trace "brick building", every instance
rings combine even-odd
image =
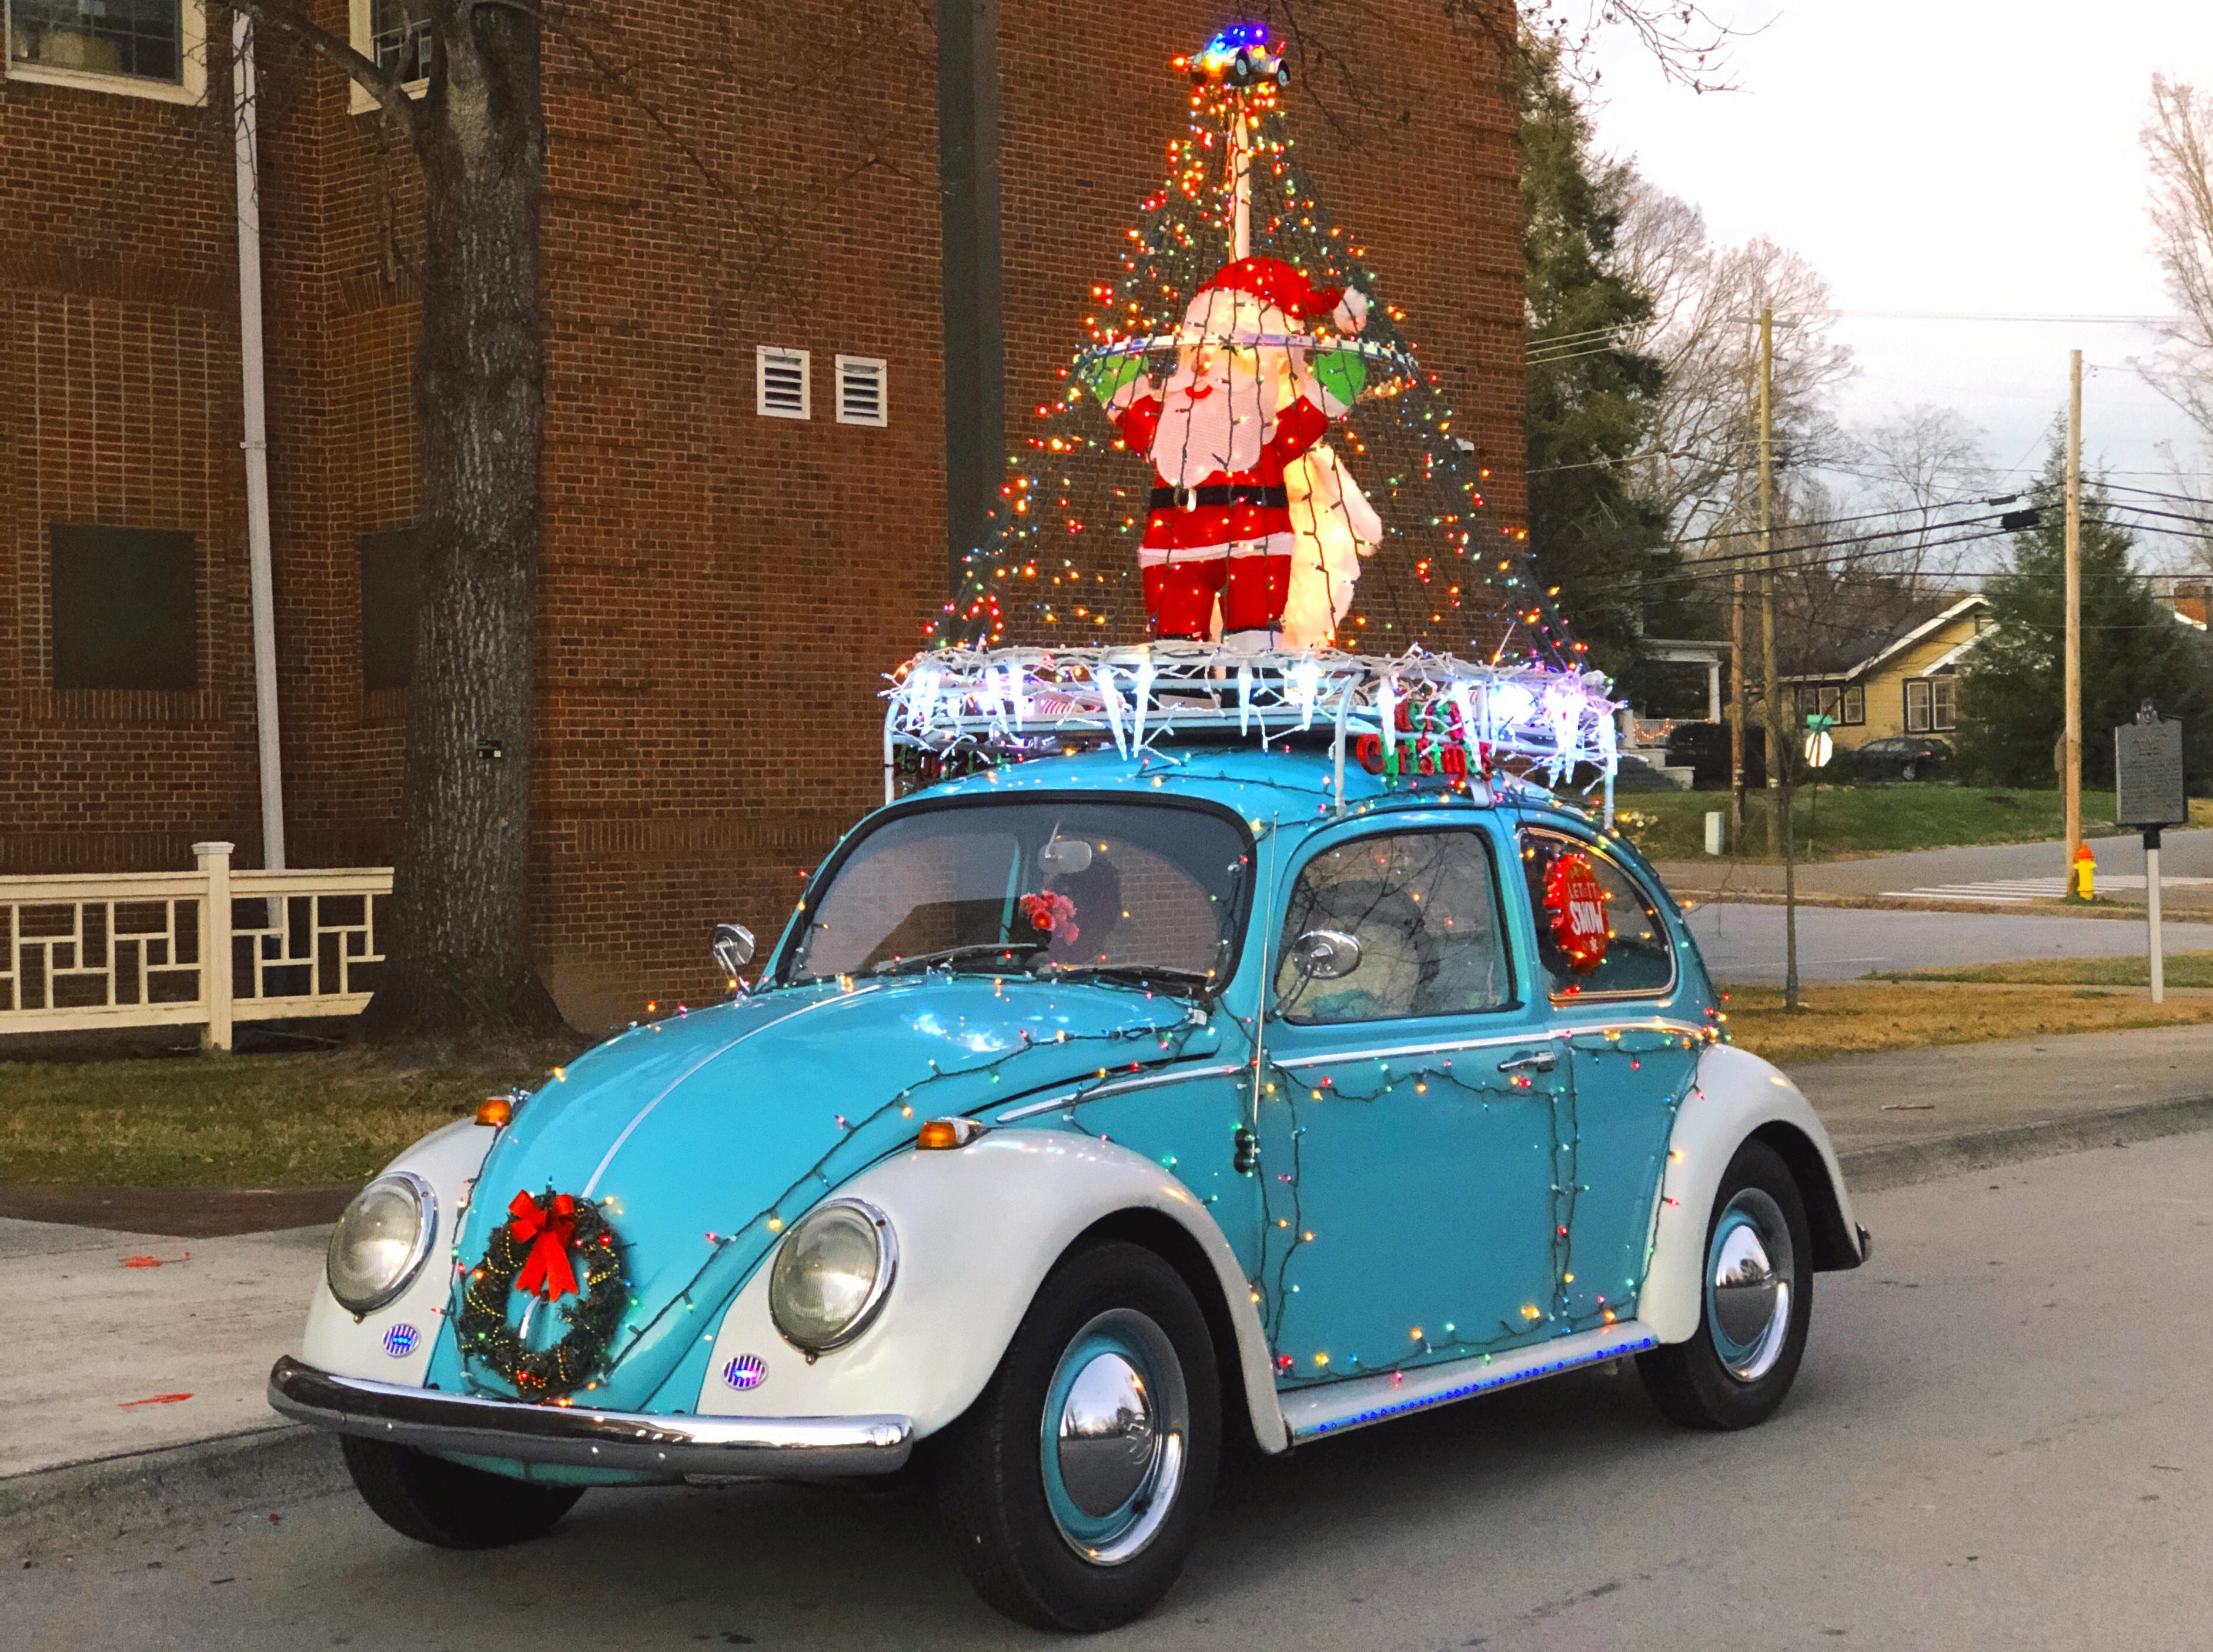
[[[1140,0],[1100,35],[1098,10],[1052,0],[942,0],[936,15],[885,0],[742,8],[710,3],[676,13],[625,3],[593,9],[603,68],[548,38],[550,382],[533,837],[533,924],[548,983],[582,1025],[656,991],[700,991],[709,924],[735,917],[773,935],[802,871],[880,795],[878,675],[912,650],[946,592],[948,546],[973,529],[1013,428],[1078,344],[1083,293],[1114,271],[1122,237],[1186,119],[1186,86],[1167,65],[1231,18],[1198,0]],[[249,866],[260,844],[242,430],[229,15],[196,0],[12,0],[0,112],[0,873],[181,867],[195,838],[232,838]],[[417,485],[409,387],[419,210],[411,162],[335,68],[265,35],[259,115],[275,610],[285,822],[292,865],[387,863],[396,838]],[[1513,109],[1482,15],[1393,0],[1315,10],[1312,83],[1292,89],[1302,155],[1411,316],[1486,466],[1492,508],[1518,516],[1522,301]],[[408,0],[313,0],[317,19],[396,62],[415,50]]]

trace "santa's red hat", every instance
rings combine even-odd
[[[1211,291],[1226,291],[1248,295],[1295,320],[1304,320],[1333,314],[1344,297],[1344,288],[1315,289],[1304,272],[1283,260],[1265,257],[1250,257],[1225,265],[1198,290],[1194,296]]]

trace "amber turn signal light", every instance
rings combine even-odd
[[[476,1125],[503,1129],[511,1122],[514,1108],[512,1100],[504,1096],[494,1096],[485,1099],[478,1106],[474,1114]]]
[[[972,1119],[948,1118],[929,1120],[918,1133],[917,1147],[922,1149],[950,1149],[965,1146],[986,1132],[985,1126]]]

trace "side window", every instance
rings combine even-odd
[[[1674,950],[1664,922],[1640,884],[1615,862],[1585,844],[1549,832],[1531,831],[1523,833],[1522,858],[1537,936],[1539,960],[1555,1000],[1587,995],[1658,995],[1668,990],[1675,978]]]
[[[1368,837],[1321,852],[1303,867],[1291,893],[1279,951],[1276,989],[1278,1013],[1295,1024],[1322,1024],[1463,1014],[1506,1004],[1513,991],[1493,869],[1482,832],[1457,829]],[[1336,974],[1329,979],[1301,970],[1296,948],[1301,937],[1321,932],[1352,940],[1353,948],[1332,942]]]

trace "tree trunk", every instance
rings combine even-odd
[[[533,684],[533,623],[540,572],[545,363],[541,235],[545,140],[539,24],[521,9],[464,0],[433,0],[433,26],[442,58],[420,110],[426,221],[421,337],[415,376],[426,576],[418,633],[387,979],[362,1019],[361,1036],[380,1043],[522,1042],[559,1034],[564,1024],[532,961],[527,921]]]

